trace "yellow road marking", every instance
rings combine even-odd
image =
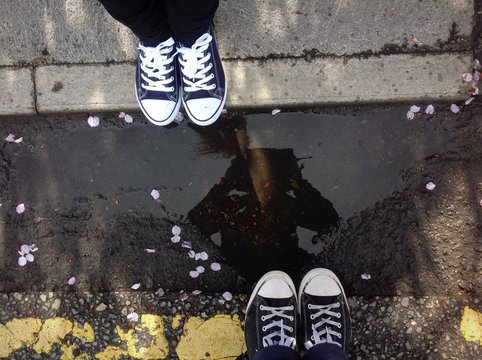
[[[43,324],[38,335],[38,340],[34,343],[33,348],[37,353],[48,353],[54,344],[61,342],[65,336],[71,332],[73,328],[73,323],[69,320],[59,317],[55,317],[46,320]]]
[[[463,315],[460,326],[460,330],[467,341],[478,341],[482,346],[482,314],[474,310],[467,306],[465,306]]]

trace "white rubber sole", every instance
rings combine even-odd
[[[296,289],[294,284],[292,280],[288,274],[282,271],[270,271],[261,277],[259,281],[257,283],[252,293],[248,302],[247,309],[249,308],[256,295],[259,291],[260,288],[268,281],[273,278],[280,279],[286,282],[292,291],[292,292],[296,299]]]
[[[349,310],[349,307],[345,293],[342,285],[340,281],[336,275],[330,270],[325,268],[316,268],[309,271],[303,278],[301,282],[298,294],[298,299],[300,299],[303,291],[306,286],[314,277],[319,276],[326,276],[332,279],[336,282],[340,289]],[[301,314],[301,307],[298,307],[298,310]]]
[[[226,102],[228,87],[227,82],[225,82],[225,91],[224,96],[222,102],[219,107],[215,114],[209,119],[204,121],[197,120],[190,112],[184,101],[184,99],[182,100],[184,108],[190,120],[197,125],[202,126],[207,126],[212,124],[218,120],[224,108],[225,102]]]

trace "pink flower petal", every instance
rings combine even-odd
[[[196,290],[192,291],[193,296],[194,295],[198,295],[202,293],[203,292],[199,290]]]
[[[196,269],[196,271],[200,274],[205,272],[205,268],[202,266],[198,266]]]
[[[456,114],[457,113],[461,110],[460,109],[456,104],[453,104],[450,106],[450,110],[454,113]]]
[[[232,299],[233,297],[231,293],[229,292],[224,292],[222,295],[223,298],[227,301],[233,300]]]
[[[193,250],[192,250],[188,252],[188,256],[192,259],[195,258],[196,254]]]
[[[187,241],[183,241],[181,246],[184,248],[188,249],[192,249],[192,245],[191,242]]]
[[[464,73],[463,76],[464,83],[465,82],[471,82],[472,80],[472,74],[468,73]]]
[[[196,261],[200,259],[201,258],[201,254],[199,253],[195,253],[195,257],[194,258]]]
[[[27,260],[24,256],[20,256],[22,257],[19,257],[18,261],[18,265],[21,266],[25,266],[27,264]]]
[[[161,297],[165,295],[163,294],[165,294],[163,289],[161,288],[159,288],[155,293],[156,296]]]
[[[126,116],[125,112],[119,112],[119,116],[118,114],[119,118],[124,118]]]
[[[74,276],[70,278],[67,283],[69,284],[67,285],[74,285],[76,281],[76,279]]]
[[[153,199],[155,200],[159,199],[160,195],[159,191],[155,189],[153,189],[150,194]]]
[[[23,137],[21,137],[15,140],[13,141],[18,144],[22,142],[23,141]]]
[[[473,68],[476,70],[480,70],[482,67],[480,61],[477,59],[476,58],[473,62]]]
[[[361,278],[364,280],[369,280],[371,279],[371,275],[367,273],[363,273],[365,274],[361,274]]]
[[[34,255],[30,253],[28,254],[26,254],[25,257],[28,262],[33,262],[34,260]]]
[[[30,248],[29,245],[23,244],[25,245],[21,245],[20,250],[20,252],[24,255],[29,253],[30,252]]]
[[[174,121],[178,123],[180,123],[184,121],[184,114],[180,112],[179,112]]]
[[[181,233],[181,228],[179,226],[175,225],[176,226],[173,226],[172,230],[172,234],[175,235],[180,235]]]
[[[125,122],[128,123],[132,123],[133,121],[133,119],[131,115],[127,114],[124,117]]]
[[[24,203],[20,203],[22,204],[18,204],[16,208],[16,212],[19,214],[21,214],[25,211],[25,207]]]
[[[426,185],[426,189],[430,191],[434,190],[436,186],[433,182],[428,182]]]
[[[171,241],[174,243],[179,243],[180,241],[180,236],[176,235],[175,234],[172,238],[171,236]]]
[[[465,101],[465,105],[469,105],[475,98],[473,97],[471,97]]]
[[[222,115],[228,114],[228,110],[225,108],[224,107],[221,113],[222,114],[224,114]]]
[[[139,318],[139,315],[135,312],[131,312],[133,313],[128,314],[126,317],[129,322],[138,322]]]
[[[421,109],[421,108],[415,105],[413,105],[410,107],[410,111],[414,113],[416,113],[420,111]]]
[[[217,271],[221,270],[221,265],[219,263],[215,262],[212,262],[210,266],[213,271]]]
[[[201,252],[200,255],[200,259],[204,261],[206,261],[208,258],[208,254],[205,252]]]
[[[190,271],[189,273],[190,277],[195,278],[197,278],[199,275],[200,274],[196,271]]]
[[[157,252],[156,251],[156,249],[150,249],[146,248],[145,251],[149,254]]]
[[[92,127],[96,127],[99,126],[100,122],[99,118],[96,116],[89,116],[88,121],[87,119],[88,124]]]
[[[431,115],[435,113],[435,109],[433,105],[432,106],[431,104],[427,106],[425,110],[425,113],[429,115]]]
[[[137,283],[133,285],[132,284],[131,289],[136,290],[138,290],[139,289],[141,285],[140,283]]]
[[[38,248],[35,244],[31,244],[29,247],[29,249],[31,252],[35,252],[39,249]]]
[[[15,135],[14,135],[10,133],[5,139],[7,142],[14,142],[15,140]]]
[[[406,117],[407,115],[407,119],[412,120],[414,119],[415,115],[412,111],[408,111]]]
[[[271,116],[274,116],[282,111],[279,109],[273,109],[271,114],[273,115]]]

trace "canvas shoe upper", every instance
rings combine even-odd
[[[305,275],[301,282],[299,293],[299,306],[303,344],[307,350],[316,345],[324,343],[334,344],[342,348],[347,355],[351,336],[351,321],[349,313],[349,309],[344,291],[340,282],[334,273],[327,269],[318,268],[312,270]]]
[[[145,46],[141,44],[138,46],[136,66],[136,93],[138,102],[145,116],[155,125],[164,126],[170,124],[176,117],[179,112],[181,103],[180,88],[180,79],[176,56],[174,39],[172,37],[167,40],[154,47]]]
[[[286,273],[279,271],[271,271],[264,275],[258,282],[249,300],[246,312],[245,327],[245,337],[249,358],[254,359],[256,353],[272,345],[277,345],[289,347],[291,349],[296,350],[296,328],[297,324],[296,315],[296,292],[295,287],[291,279]]]
[[[189,118],[196,124],[203,126],[209,125],[215,122],[219,117],[223,109],[225,103],[227,91],[227,86],[221,61],[214,36],[211,27],[206,34],[201,35],[191,47],[186,47],[179,43],[177,49],[180,57],[178,57],[182,75],[182,101]]]

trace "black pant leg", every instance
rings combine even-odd
[[[219,0],[165,0],[165,4],[167,16],[167,21],[172,31],[174,39],[180,42],[185,46],[191,46],[202,34],[206,33],[213,19],[219,4]]]
[[[167,21],[165,6],[165,0],[97,0],[102,4],[112,17],[127,27],[142,41],[144,45],[151,46],[155,46],[169,38],[172,34]]]

